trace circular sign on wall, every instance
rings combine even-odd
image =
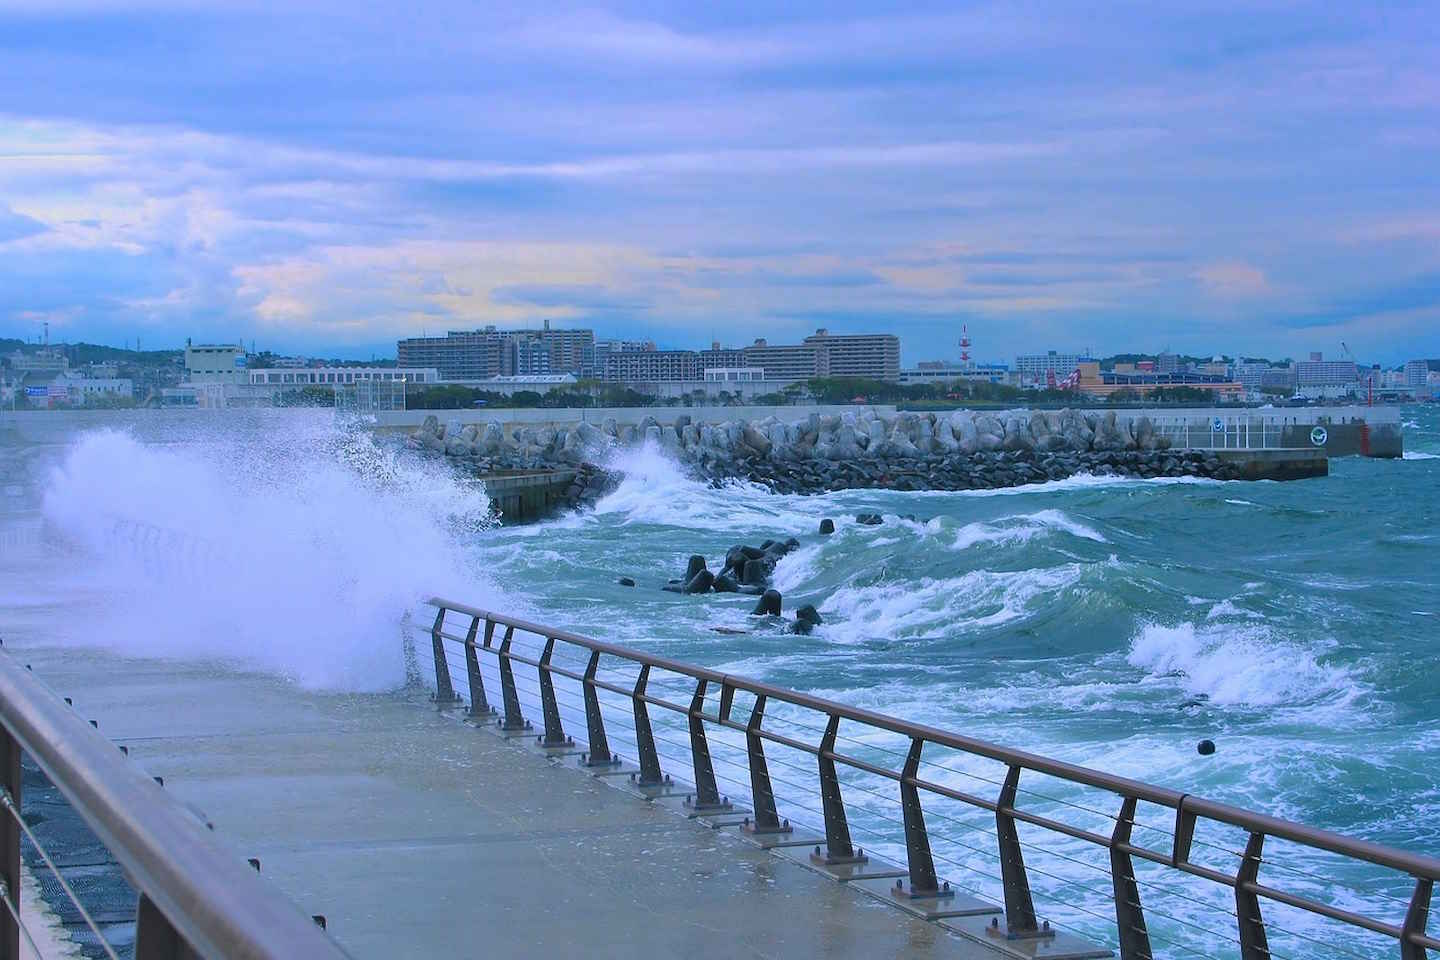
[[[1212,419],[1212,432],[1221,432],[1224,428],[1224,423],[1221,417],[1217,416]]]
[[[1328,439],[1328,431],[1322,426],[1317,425],[1311,430],[1310,437],[1311,442],[1314,446],[1321,447],[1325,445]]]

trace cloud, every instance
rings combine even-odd
[[[1211,293],[1223,297],[1251,297],[1267,293],[1270,289],[1267,279],[1263,271],[1248,264],[1237,262],[1218,262],[1205,265],[1195,271],[1194,277]]]
[[[603,336],[653,335],[675,346],[802,333],[816,325],[897,331],[910,359],[954,355],[948,326],[961,317],[992,359],[1046,346],[1121,350],[1169,343],[1177,349],[1301,353],[1318,324],[1386,317],[1352,345],[1393,359],[1440,350],[1440,333],[1419,322],[1439,260],[1433,130],[1440,126],[1440,85],[1432,61],[1440,14],[1419,5],[1375,17],[1359,7],[1308,2],[1264,6],[1225,0],[1198,9],[1155,4],[1100,22],[1089,4],[1057,2],[1044,15],[1002,4],[867,11],[809,3],[745,13],[707,6],[661,11],[627,4],[514,8],[492,5],[294,4],[0,0],[0,325],[52,311],[78,336],[143,326],[170,336],[246,333],[280,348],[336,352],[446,325],[594,322]]]
[[[0,247],[11,241],[29,237],[45,232],[48,228],[38,220],[17,213],[0,203]]]

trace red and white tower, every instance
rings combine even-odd
[[[968,371],[972,369],[973,365],[969,351],[972,343],[968,335],[968,324],[962,324],[962,336],[959,342],[961,349],[961,353],[960,357],[962,369]]]

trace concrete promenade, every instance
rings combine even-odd
[[[259,857],[263,872],[307,913],[326,914],[332,935],[356,957],[788,957],[995,957],[990,951],[722,832],[688,821],[672,808],[643,800],[438,711],[422,694],[335,695],[306,692],[276,678],[213,664],[124,659],[101,651],[47,645],[46,612],[30,608],[17,617],[0,605],[5,647],[116,742],[150,774],[163,776],[167,790],[202,812],[238,857]]]

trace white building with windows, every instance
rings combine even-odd
[[[434,384],[440,381],[438,369],[432,368],[386,367],[348,367],[315,367],[299,369],[273,368],[248,370],[248,383],[252,386],[266,386],[284,389],[297,389],[314,385],[340,385],[376,381],[402,381],[408,383]]]

